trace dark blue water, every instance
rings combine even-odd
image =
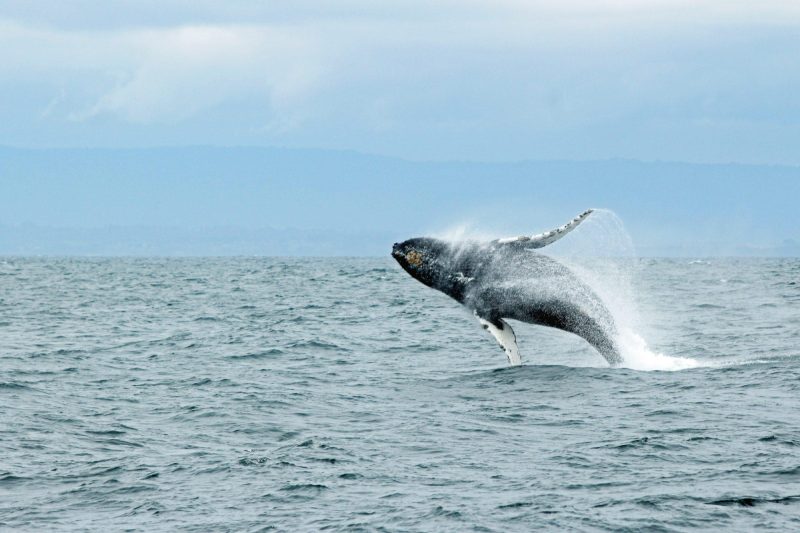
[[[583,340],[559,331],[515,324],[525,366],[507,369],[505,356],[471,316],[451,300],[413,281],[389,259],[8,259],[0,260],[0,527],[32,530],[341,531],[529,531],[539,528],[555,530],[795,530],[800,528],[800,260],[642,260],[634,281],[638,305],[636,333],[650,343],[628,367],[687,368],[678,371],[611,369]]]

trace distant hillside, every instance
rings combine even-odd
[[[640,252],[650,255],[800,255],[800,228],[796,213],[800,189],[800,168],[783,166],[713,165],[615,160],[578,162],[532,161],[514,163],[416,162],[349,152],[266,148],[38,149],[0,148],[0,254],[147,255],[383,255],[394,240],[466,225],[485,233],[514,234],[550,229],[589,206],[611,208],[623,219]]]

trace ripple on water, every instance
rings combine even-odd
[[[505,357],[469,314],[445,298],[413,281],[389,259],[15,259],[0,285],[0,401],[0,522],[6,529],[156,530],[397,531],[666,530],[794,531],[800,518],[800,474],[796,455],[800,439],[800,356],[794,308],[800,260],[713,261],[689,266],[685,260],[643,260],[637,285],[641,313],[626,368],[612,369],[580,339],[546,328],[515,324],[525,366],[508,369]]]

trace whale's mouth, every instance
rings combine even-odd
[[[400,246],[399,243],[395,243],[392,250],[391,254],[395,259],[399,260],[399,259],[404,257],[405,254],[400,250]]]

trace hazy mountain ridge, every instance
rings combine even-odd
[[[245,147],[192,147],[125,149],[27,149],[0,147],[0,253],[18,255],[383,255],[394,240],[464,224],[501,234],[540,231],[561,223],[586,207],[608,207],[620,214],[642,255],[666,256],[757,255],[800,256],[800,237],[794,215],[796,197],[800,197],[800,167],[698,164],[617,160],[575,162],[565,161],[528,161],[504,163],[424,162],[340,151]]]

